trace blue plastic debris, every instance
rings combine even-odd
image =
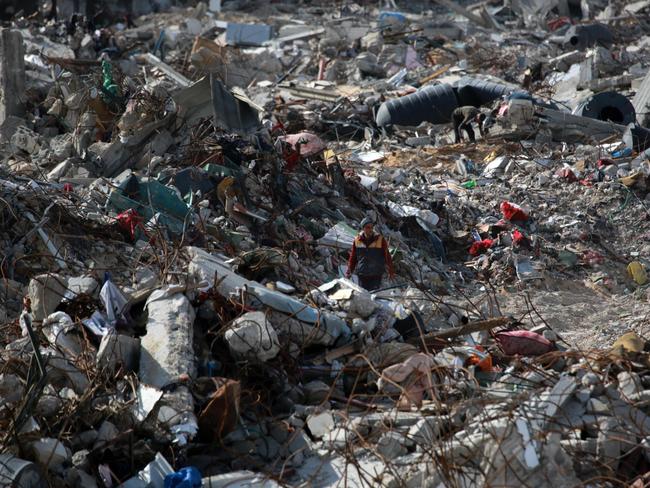
[[[172,473],[166,475],[164,481],[164,488],[200,488],[202,484],[202,476],[198,469],[194,467],[185,467],[176,472]]]

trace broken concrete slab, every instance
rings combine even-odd
[[[210,254],[196,247],[187,247],[186,251],[190,257],[189,272],[199,283],[216,283],[216,288],[224,297],[239,296],[245,289],[249,307],[259,308],[260,304],[292,317],[302,322],[315,325],[326,330],[335,339],[342,335],[349,335],[350,331],[344,320],[332,312],[317,309],[295,298],[267,288],[254,281],[247,280],[236,274],[224,260]]]
[[[138,370],[140,351],[140,339],[121,334],[112,329],[110,332],[103,336],[97,353],[96,362],[98,368],[103,368],[110,375],[114,374],[119,365],[125,374],[126,373]]]
[[[187,378],[196,377],[196,370],[193,346],[195,312],[188,299],[178,287],[168,285],[152,293],[145,304],[148,314],[147,325],[147,334],[141,338],[141,348],[139,372],[140,381],[159,389]],[[186,424],[197,425],[192,398],[187,386],[180,385],[173,392],[166,394],[159,404],[173,410],[175,414],[166,416],[162,421],[172,428]],[[181,443],[187,442],[187,436],[181,433]]]
[[[266,317],[264,313],[260,312],[248,312],[233,321],[224,336],[232,353],[236,356],[241,358],[254,359],[264,362],[273,358],[279,353],[280,347],[276,331]]]
[[[393,460],[398,457],[406,454],[407,450],[404,444],[405,444],[406,440],[403,434],[396,432],[386,432],[378,439],[376,450],[385,459],[389,461]]]
[[[66,279],[60,275],[54,274],[45,274],[34,277],[29,284],[29,295],[31,302],[32,316],[35,321],[41,321],[54,312],[56,308],[62,300],[67,290]]]
[[[193,338],[193,324],[195,316],[193,308],[185,295],[174,286],[168,286],[153,292],[146,302],[146,307],[148,312],[147,329],[147,334],[141,338],[141,357],[139,374],[141,381],[149,385],[160,388],[178,379],[182,375],[195,376],[192,342]]]

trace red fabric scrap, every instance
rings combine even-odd
[[[602,158],[597,160],[597,167],[600,168],[614,164],[615,164],[613,160],[609,158]]]
[[[583,252],[581,257],[584,264],[587,264],[592,266],[597,265],[603,264],[605,260],[604,256],[598,252],[590,250],[587,250]]]
[[[132,240],[135,240],[136,230],[138,227],[142,226],[142,219],[137,213],[134,209],[129,209],[124,211],[117,215],[116,219],[120,228],[125,231],[128,232]]]
[[[571,183],[578,181],[578,179],[574,172],[569,168],[565,167],[558,170],[556,173],[557,176],[566,180]]]
[[[541,335],[532,331],[520,330],[510,331],[499,332],[494,335],[497,343],[503,352],[507,355],[536,356],[544,354],[553,350],[555,345]]]
[[[516,229],[512,232],[512,240],[514,245],[516,246],[520,246],[524,245],[528,243],[528,239],[525,237],[523,233]]]
[[[68,193],[70,193],[74,191],[73,186],[71,183],[64,183],[63,188],[63,192]]]
[[[529,217],[527,213],[524,209],[517,205],[507,201],[502,202],[500,207],[503,217],[509,221],[526,221]]]
[[[493,240],[489,239],[482,239],[484,240],[474,242],[469,250],[469,254],[473,256],[477,256],[477,255],[485,253],[493,244]]]
[[[561,27],[565,25],[571,25],[572,23],[570,18],[565,16],[561,17],[559,17],[554,19],[547,22],[548,29],[552,32],[555,31]]]
[[[285,168],[285,172],[291,172],[295,169],[299,162],[301,157],[299,152],[292,148],[290,148],[284,152],[283,157],[286,163]]]

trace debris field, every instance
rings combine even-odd
[[[5,0],[0,11],[0,487],[30,488],[359,487],[650,487],[650,1],[592,0],[385,1],[129,0],[87,2],[82,0]]]

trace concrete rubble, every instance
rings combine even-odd
[[[601,1],[375,2],[201,0],[7,2],[0,2],[0,361],[0,486],[143,487],[309,487],[646,486],[650,483],[650,243],[650,2]],[[384,237],[396,271],[375,290],[346,271],[351,247],[366,217]],[[476,142],[454,142],[454,109],[474,106],[486,115]]]

